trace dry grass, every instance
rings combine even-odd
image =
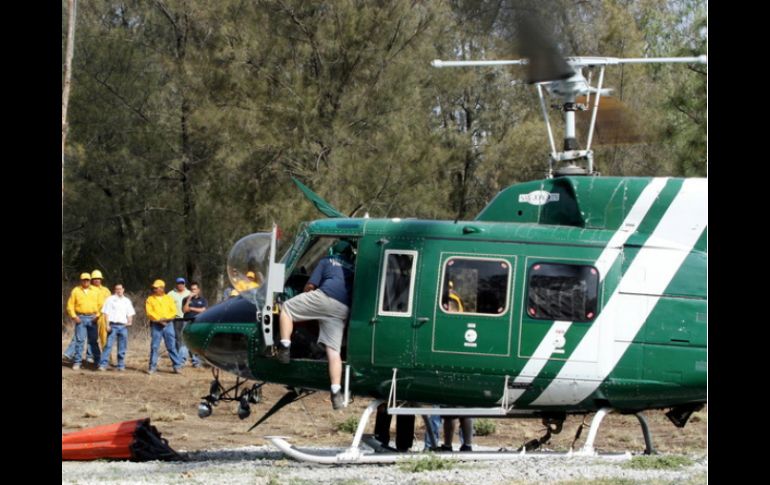
[[[84,409],[84,412],[83,417],[88,418],[96,418],[100,417],[103,413],[102,409],[92,407],[88,407]]]
[[[269,384],[264,386],[263,401],[252,408],[252,416],[244,420],[237,419],[236,403],[220,403],[209,418],[197,419],[197,404],[207,392],[212,378],[211,370],[186,368],[182,375],[173,374],[169,358],[162,353],[156,375],[146,375],[149,353],[149,338],[143,342],[137,335],[129,343],[126,372],[98,372],[86,364],[80,372],[73,372],[68,365],[62,365],[62,433],[74,431],[86,426],[94,426],[150,417],[173,447],[175,440],[183,440],[186,450],[207,449],[262,444],[262,437],[268,435],[282,435],[291,437],[293,443],[303,446],[349,446],[351,435],[337,430],[336,424],[348,420],[357,421],[369,401],[359,397],[348,409],[332,411],[327,392],[315,394],[288,406],[252,431],[248,431],[252,424],[286,392],[285,386]],[[694,414],[694,418],[684,429],[674,427],[660,410],[646,412],[656,448],[663,453],[704,453],[706,446],[707,409]],[[595,446],[599,451],[641,451],[645,447],[638,422],[634,416],[609,415],[605,419],[596,439]],[[538,419],[492,419],[496,430],[488,436],[475,436],[474,444],[515,449],[530,439],[540,437],[546,430]],[[562,433],[554,435],[546,448],[567,452],[583,416],[571,416],[565,421]],[[424,435],[424,423],[418,417],[415,428],[415,444],[419,447]],[[233,384],[234,377],[223,372],[221,377],[226,388]],[[582,446],[589,432],[585,428],[576,446]],[[367,423],[366,433],[373,433],[374,418]],[[396,420],[392,419],[391,437],[395,437]],[[62,338],[62,350],[69,344],[69,338]]]
[[[175,412],[161,411],[151,415],[152,421],[160,422],[164,422],[183,421],[187,419],[186,413]]]

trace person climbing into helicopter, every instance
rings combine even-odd
[[[340,353],[345,323],[349,315],[354,271],[353,260],[353,248],[347,241],[339,240],[330,248],[329,255],[319,261],[304,288],[304,292],[288,300],[283,304],[280,316],[280,341],[276,355],[277,360],[285,365],[290,363],[290,347],[294,321],[319,320],[319,334],[318,343],[325,347],[328,360],[331,389],[331,398],[333,409],[340,409],[343,404],[341,389],[342,361]]]

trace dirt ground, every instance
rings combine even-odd
[[[235,402],[220,403],[209,418],[201,419],[197,416],[197,405],[207,392],[212,378],[212,369],[186,367],[181,375],[173,374],[169,357],[162,351],[157,374],[146,375],[149,357],[149,340],[146,332],[137,331],[129,343],[126,372],[117,372],[113,367],[106,372],[98,372],[92,364],[85,364],[81,370],[73,371],[69,363],[62,362],[62,434],[94,426],[148,417],[176,451],[191,451],[268,444],[263,435],[286,435],[294,445],[348,446],[352,438],[351,433],[338,430],[338,425],[352,418],[357,419],[369,401],[359,398],[346,409],[333,411],[327,392],[319,392],[289,405],[252,431],[247,430],[287,391],[283,386],[270,384],[264,386],[262,401],[252,407],[252,415],[244,420],[238,419]],[[664,411],[647,411],[647,415],[656,448],[662,452],[704,455],[707,451],[707,408],[695,414],[684,429],[676,428],[664,415]],[[595,443],[597,450],[641,452],[645,447],[637,419],[632,416],[609,415],[604,421]],[[473,437],[476,444],[514,449],[531,439],[543,435],[544,428],[538,419],[493,419],[495,430],[491,435]],[[562,433],[553,436],[546,448],[561,451],[567,451],[583,418],[570,416],[565,423]],[[415,428],[415,445],[422,442],[424,431],[422,420],[418,417]],[[235,376],[222,372],[222,382],[227,387],[234,383]],[[62,350],[69,343],[70,334],[62,332]],[[582,446],[588,433],[587,427],[576,444]],[[367,432],[373,432],[374,418],[370,418]],[[395,418],[390,436],[395,439]]]

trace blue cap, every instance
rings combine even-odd
[[[177,284],[180,283],[186,284],[186,282],[185,278],[181,277],[180,277],[176,279],[176,282]]]

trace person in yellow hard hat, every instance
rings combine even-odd
[[[248,280],[247,287],[248,289],[261,287],[263,279],[260,271],[257,275],[254,271],[248,271],[246,276]]]
[[[91,272],[91,285],[97,292],[98,307],[100,310],[99,316],[97,320],[98,338],[100,349],[104,350],[108,336],[108,323],[101,311],[104,303],[111,295],[110,289],[102,285],[103,280],[103,276],[100,270],[96,269]]]
[[[72,348],[65,351],[64,357],[73,362],[72,370],[78,370],[81,366],[83,346],[87,343],[97,363],[100,356],[100,350],[97,344],[97,334],[94,322],[100,312],[97,297],[97,293],[91,286],[91,275],[83,272],[80,276],[80,285],[73,289],[67,303],[67,313],[75,324]]]
[[[173,323],[177,313],[176,305],[173,298],[165,292],[165,284],[163,280],[157,279],[152,283],[152,294],[147,298],[145,307],[146,313],[151,325],[151,342],[150,359],[148,373],[152,374],[156,372],[160,342],[163,339],[175,373],[181,373],[182,362],[176,351],[176,341]]]

